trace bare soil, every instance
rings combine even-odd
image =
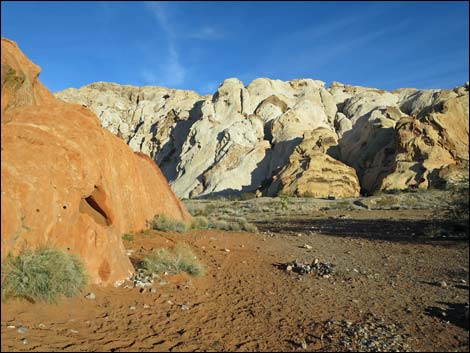
[[[463,314],[469,297],[469,241],[427,238],[425,229],[432,221],[431,210],[400,209],[396,210],[332,209],[313,216],[292,212],[283,217],[281,213],[260,217],[256,224],[260,230],[258,234],[209,230],[199,230],[181,234],[152,231],[134,235],[134,240],[125,242],[126,248],[136,250],[131,256],[134,264],[154,249],[180,242],[188,243],[208,269],[206,275],[197,278],[188,275],[164,276],[154,282],[155,293],[151,293],[148,286],[142,294],[140,288],[124,288],[128,281],[119,288],[91,286],[82,297],[60,300],[58,304],[31,303],[24,300],[13,300],[1,305],[1,351],[329,351],[370,350],[374,347],[385,350],[444,351],[469,351],[469,325]],[[330,278],[322,278],[314,274],[302,275],[284,270],[283,264],[294,261],[311,262],[316,258],[333,264],[335,271]],[[96,293],[96,300],[85,299],[87,292]],[[27,328],[23,334],[16,331],[21,327]],[[258,217],[252,212],[251,221]]]

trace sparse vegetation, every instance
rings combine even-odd
[[[142,260],[141,265],[142,268],[150,272],[158,274],[166,272],[170,274],[177,274],[181,272],[186,272],[191,275],[198,276],[205,274],[205,266],[198,262],[197,258],[192,251],[187,245],[177,244],[173,249],[163,248],[156,250]]]
[[[191,228],[194,229],[207,229],[209,226],[209,222],[207,218],[203,216],[196,216],[192,218]]]
[[[164,215],[159,215],[155,216],[151,223],[151,228],[156,230],[167,231],[184,232],[188,230],[188,225],[184,222],[172,219]]]
[[[133,241],[134,239],[133,235],[128,233],[127,233],[123,235],[122,238],[123,241]]]
[[[44,301],[49,303],[54,302],[61,296],[71,297],[77,295],[84,289],[87,284],[88,280],[84,265],[76,255],[71,255],[63,251],[55,249],[41,249],[35,251],[27,250],[18,256],[9,256],[2,265],[1,285],[2,289],[2,301],[6,300],[12,297],[20,297],[32,300],[37,300]]]

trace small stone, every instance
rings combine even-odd
[[[169,299],[166,303],[170,305],[173,305],[173,302],[170,300]]]
[[[120,287],[124,282],[124,280],[117,280],[119,281],[115,281],[113,285],[115,285],[113,286],[117,288]]]
[[[181,304],[181,310],[189,310],[189,307],[187,305],[183,304],[182,306]]]
[[[286,271],[292,271],[292,269],[293,269],[291,265],[289,265],[286,267]]]
[[[460,282],[462,283],[460,284],[466,285],[467,284],[466,280],[462,279]]]
[[[312,246],[308,245],[309,244],[304,244],[303,247],[304,248],[309,250],[312,249]]]
[[[26,338],[24,338],[21,340],[24,345],[28,344],[28,339]]]
[[[306,348],[308,347],[306,342],[305,339],[302,339],[301,343],[301,347],[304,349],[308,349]]]
[[[411,313],[412,311],[411,307],[408,307],[404,310],[408,313]]]
[[[23,327],[19,327],[17,330],[18,333],[23,334],[27,332],[27,328]]]
[[[16,327],[13,325],[9,325],[8,324],[7,329],[13,329]]]
[[[230,249],[224,249],[225,252],[229,253],[230,251]]]
[[[152,293],[156,293],[157,292],[156,288],[151,288],[150,291]]]
[[[92,300],[96,299],[96,295],[95,294],[91,292],[90,294],[89,292],[89,294],[84,297],[91,300]]]
[[[47,328],[46,327],[46,325],[42,323],[40,323],[39,325],[38,323],[38,328],[43,329]]]
[[[132,310],[136,310],[136,307],[134,306],[130,306],[129,309]]]
[[[145,305],[144,303],[143,308],[146,309],[150,308],[150,305],[146,304]]]
[[[76,334],[80,331],[78,331],[73,329],[70,329],[70,332]]]
[[[440,283],[439,281],[439,285],[441,288],[445,288],[444,289],[448,287],[447,283],[445,281],[441,281]]]

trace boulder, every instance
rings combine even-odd
[[[335,150],[337,146],[337,137],[335,133],[328,129],[324,128],[318,128],[311,132],[305,133],[303,140],[295,149],[289,158],[288,164],[274,177],[274,181],[268,189],[267,193],[270,197],[279,194],[285,194],[306,197],[324,198],[331,197],[339,198],[359,196],[360,190],[359,180],[354,169],[332,157],[338,153]]]
[[[171,190],[165,178],[153,160],[143,153],[135,153],[120,139],[100,126],[100,122],[94,113],[82,105],[65,103],[55,98],[37,79],[40,69],[29,61],[14,42],[1,38],[2,67],[1,164],[2,189],[1,202],[1,251],[2,259],[8,254],[17,254],[26,248],[57,247],[78,255],[83,259],[93,283],[106,284],[129,277],[133,268],[126,254],[121,238],[124,233],[142,230],[157,213],[182,221],[190,221],[190,216],[182,204]]]

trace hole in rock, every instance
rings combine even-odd
[[[95,187],[95,189],[91,195],[85,198],[81,199],[79,207],[80,212],[89,215],[97,223],[104,226],[108,226],[112,223],[106,208],[105,205],[105,195],[99,188]]]

